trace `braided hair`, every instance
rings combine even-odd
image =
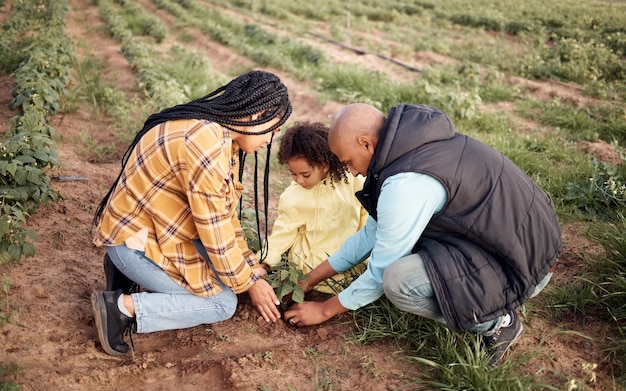
[[[348,183],[348,168],[346,164],[342,163],[336,155],[331,152],[328,142],[328,127],[318,122],[300,122],[287,129],[281,139],[278,153],[277,155],[279,163],[285,165],[292,159],[299,158],[305,159],[310,164],[315,167],[329,166],[329,176],[330,184],[334,187],[335,182],[343,182]]]
[[[205,96],[184,104],[171,107],[149,116],[122,157],[122,168],[116,180],[98,206],[91,224],[96,225],[100,220],[109,200],[122,176],[130,155],[142,137],[151,129],[164,122],[183,119],[195,119],[212,121],[234,132],[246,135],[257,135],[272,132],[282,126],[291,115],[292,108],[286,87],[276,75],[265,71],[253,70],[236,78]],[[262,125],[273,120],[277,117],[281,119],[276,124],[261,132],[248,132],[234,127]],[[240,150],[240,167],[239,176],[241,181],[243,173],[243,164],[246,156],[244,152]],[[264,188],[268,189],[269,173],[269,164],[266,164],[264,183]],[[254,190],[255,194],[255,208],[258,209],[257,198],[257,177],[255,172]],[[246,122],[241,119],[260,113],[258,118]],[[269,161],[271,142],[267,145],[267,163]],[[267,210],[267,191],[265,191],[265,204]],[[258,226],[259,213],[256,209],[257,221]]]

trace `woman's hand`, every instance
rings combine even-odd
[[[265,279],[258,279],[248,291],[253,304],[265,320],[267,322],[274,322],[280,318],[280,313],[277,307],[280,303],[273,289]]]
[[[253,272],[256,276],[260,278],[264,278],[268,276],[268,275],[267,271],[263,265],[258,265],[252,268]]]

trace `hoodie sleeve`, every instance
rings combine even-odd
[[[282,254],[291,248],[296,238],[301,222],[297,209],[292,207],[294,203],[293,197],[293,193],[289,191],[289,186],[280,196],[278,204],[278,215],[275,221],[270,235],[268,238],[268,254],[264,262],[268,266],[272,267],[276,265],[280,262]]]

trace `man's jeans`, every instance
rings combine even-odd
[[[412,254],[396,261],[385,270],[383,280],[383,286],[385,294],[392,304],[401,310],[439,321],[446,324],[437,301],[422,259],[418,254]],[[491,321],[475,325],[471,331],[487,335],[498,329],[502,324],[504,317],[502,316]],[[549,272],[536,288],[531,297],[537,295],[547,284],[552,276]]]
[[[130,249],[125,245],[107,247],[107,252],[111,260],[122,273],[148,291],[131,294],[136,313],[137,333],[143,333],[192,327],[202,324],[210,324],[232,318],[237,306],[237,295],[220,281],[222,292],[212,297],[201,297],[193,294],[175,282],[158,266],[145,256],[143,252]],[[202,255],[210,263],[208,255],[201,245],[196,245]]]

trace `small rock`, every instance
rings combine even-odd
[[[259,316],[256,321],[257,326],[261,327],[262,328],[266,326],[267,326],[268,321],[267,323],[264,318],[261,316]]]
[[[44,289],[41,285],[40,285],[37,284],[32,287],[32,291],[33,295],[37,298],[45,298],[48,296],[47,295]]]
[[[328,338],[329,334],[329,330],[326,328],[319,328],[317,331],[318,336],[322,339],[325,340]]]

